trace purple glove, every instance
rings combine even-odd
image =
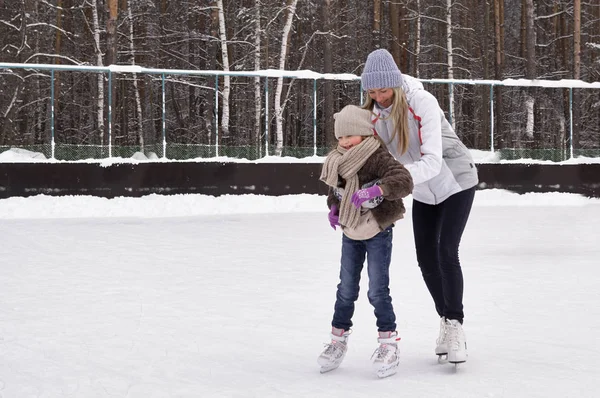
[[[328,216],[329,222],[331,226],[334,230],[336,229],[336,225],[339,225],[339,214],[337,206],[335,204],[331,206]]]
[[[363,202],[364,202],[382,195],[382,190],[377,184],[368,188],[359,190],[354,193],[351,198],[352,203],[356,208],[360,208]]]

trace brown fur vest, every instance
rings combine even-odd
[[[385,147],[380,147],[366,162],[357,174],[359,179],[359,187],[376,180],[380,180],[379,184],[384,194],[384,200],[376,207],[370,210],[373,216],[382,230],[386,229],[396,221],[402,218],[405,212],[405,208],[402,199],[411,193],[413,188],[413,183],[412,178],[408,170],[391,155]],[[339,209],[340,203],[338,199],[334,194],[333,189],[334,188],[330,187],[327,199],[327,204],[330,209],[334,203]],[[345,185],[345,181],[340,178],[339,185],[342,189]]]

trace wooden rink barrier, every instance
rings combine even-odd
[[[296,194],[326,194],[327,186],[318,180],[322,164],[316,163],[236,163],[206,162],[163,162],[117,163],[106,166],[96,163],[0,163],[0,198],[25,197],[42,194],[55,196],[74,195],[89,195],[107,198],[122,197],[139,197],[150,194],[200,194],[216,196],[230,194],[257,194],[274,196]],[[600,164],[531,164],[509,163],[477,163],[480,182],[477,189],[504,189],[519,193],[534,192],[562,192],[575,193],[590,197],[600,197]]]

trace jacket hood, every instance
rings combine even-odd
[[[403,82],[402,87],[404,91],[408,101],[410,101],[412,97],[416,92],[420,90],[424,90],[423,84],[417,79],[409,75],[403,74]]]

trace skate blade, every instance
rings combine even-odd
[[[456,364],[465,363],[467,360],[467,356],[465,355],[464,357],[451,359],[448,356],[447,358],[447,362],[452,364]]]
[[[397,370],[399,363],[394,363],[396,364],[389,365],[382,368],[379,368],[375,369],[375,372],[379,379],[380,378],[385,378],[393,375],[397,373]]]
[[[438,356],[438,363],[440,364],[444,364],[448,362],[448,355],[446,354],[437,354]]]
[[[322,366],[320,369],[320,373],[323,374],[334,370],[338,368],[339,367],[339,363],[338,365],[326,366]]]
[[[455,373],[458,372],[460,367],[462,367],[462,364],[465,362],[454,362],[452,363],[454,366],[454,371]]]

